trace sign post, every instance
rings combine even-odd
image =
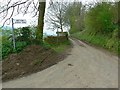
[[[14,23],[17,24],[26,24],[26,19],[14,19]]]
[[[26,24],[26,19],[13,19],[12,17],[12,34],[13,46],[15,50],[16,48],[15,36],[14,31],[14,24]]]
[[[16,49],[15,38],[14,30],[14,26],[13,17],[12,20],[12,32],[13,44],[14,49]]]

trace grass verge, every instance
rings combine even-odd
[[[65,49],[71,45],[69,44],[71,44],[69,40],[65,42],[57,45],[52,45],[51,47],[55,52],[60,53],[64,52]]]
[[[115,53],[117,56],[120,52],[120,46],[119,48],[120,41],[116,40],[118,39],[112,38],[107,37],[109,36],[102,35],[96,34],[98,35],[91,35],[87,33],[81,32],[83,33],[79,32],[77,33],[75,33],[71,35],[73,37],[79,39],[92,45],[93,45],[104,48],[110,51],[111,52]]]

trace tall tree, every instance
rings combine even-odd
[[[65,14],[66,16],[66,20],[69,21],[70,29],[70,33],[73,33],[78,31],[79,29],[79,31],[82,30],[82,25],[83,21],[82,23],[84,17],[83,16],[84,13],[81,13],[85,10],[82,8],[82,3],[77,1],[78,2],[75,1],[71,3],[70,3],[68,7],[67,6],[67,10]]]
[[[116,10],[113,3],[107,2],[101,2],[103,3],[98,3],[91,8],[90,8],[86,14],[85,20],[85,24],[86,30],[87,30],[92,34],[100,33],[102,34],[106,34],[107,32],[107,34],[112,32],[115,28],[116,16],[117,18]]]
[[[39,6],[38,11],[39,11],[38,20],[38,24],[36,34],[36,40],[42,42],[43,40],[43,32],[44,22],[44,18],[45,8],[45,4],[47,3],[43,2],[39,2]]]
[[[46,22],[50,24],[52,26],[49,28],[54,30],[55,29],[60,29],[61,31],[62,32],[63,32],[63,28],[66,26],[66,22],[64,21],[65,17],[65,15],[67,4],[68,3],[64,2],[60,1],[62,2],[53,2],[53,4],[49,6],[47,12],[48,10],[47,15]]]

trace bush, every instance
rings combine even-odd
[[[2,49],[2,56],[3,58],[12,52],[12,49],[9,47],[3,46]]]
[[[35,29],[37,28],[24,27],[23,28],[19,28],[14,30],[16,45],[16,49],[15,50],[13,49],[12,34],[11,30],[3,30],[2,35],[2,58],[6,57],[7,56],[12,53],[16,53],[20,52],[23,48],[27,46],[27,45],[34,44],[36,43],[35,38]],[[48,45],[45,45],[46,48]]]
[[[117,23],[117,11],[115,5],[113,5],[110,3],[102,2],[104,3],[99,3],[97,4],[93,7],[89,9],[86,15],[85,20],[85,26],[86,30],[87,30],[93,33],[93,32],[96,33],[106,34],[110,33],[116,28],[117,28],[115,23]]]
[[[17,36],[16,40],[19,41],[24,41],[28,43],[30,43],[31,32],[29,28],[30,27],[24,27],[20,29],[16,29],[16,38]]]
[[[16,42],[16,49],[14,50],[11,42],[8,41],[10,40],[7,41],[2,44],[2,58],[4,58],[4,57],[9,55],[11,53],[16,53],[17,51],[17,53],[21,51],[23,48],[27,46],[27,43],[23,41],[24,42]]]
[[[23,48],[27,46],[27,43],[24,41],[20,42],[16,42],[16,50],[14,51],[19,52],[23,49]]]

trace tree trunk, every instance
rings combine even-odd
[[[36,32],[36,40],[39,42],[43,42],[43,30],[44,24],[44,20],[45,6],[46,2],[39,2],[39,8],[38,9],[39,13],[38,20],[38,24]]]

